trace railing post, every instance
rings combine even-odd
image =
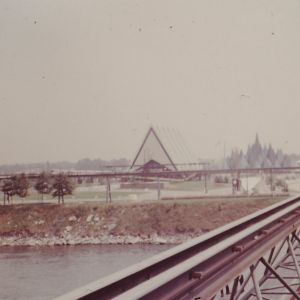
[[[251,275],[254,287],[254,288],[256,295],[257,299],[259,300],[263,300],[259,284],[256,277],[255,273],[255,269],[254,265],[251,265],[250,267]]]
[[[300,280],[300,270],[297,259],[295,253],[293,246],[290,239],[290,236],[288,236],[287,239],[289,250],[291,253],[292,258],[295,266],[296,270],[299,280]]]
[[[158,175],[157,180],[157,200],[159,201],[161,198],[161,191],[160,182],[160,178]]]

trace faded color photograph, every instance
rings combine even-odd
[[[226,1],[166,0],[0,0],[0,299],[10,300],[133,299],[269,300],[300,299],[300,142],[298,131],[300,127],[300,0],[230,0]]]

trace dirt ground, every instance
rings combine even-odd
[[[118,203],[108,204],[94,203],[58,205],[54,204],[21,204],[9,206],[0,206],[0,238],[13,236],[22,237],[63,237],[66,233],[81,237],[95,237],[103,235],[121,236],[125,235],[138,236],[148,236],[155,233],[159,236],[168,235],[185,234],[192,237],[211,230],[277,202],[280,198],[271,199],[267,197],[265,198],[213,199],[165,201],[146,203]]]

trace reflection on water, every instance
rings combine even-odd
[[[18,299],[51,299],[77,287],[87,283],[135,263],[171,247],[170,245],[87,245],[83,246],[29,247],[0,247],[0,299],[14,300]]]

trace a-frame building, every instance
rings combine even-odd
[[[153,127],[150,127],[138,152],[131,166],[131,169],[134,168],[141,170],[159,169],[162,170],[177,170],[176,165],[175,165],[159,137],[155,131]]]
[[[143,171],[158,170],[162,170],[177,171],[179,167],[176,165],[183,162],[187,163],[192,161],[188,154],[187,148],[182,144],[184,144],[182,139],[181,141],[179,133],[169,129],[155,129],[152,127],[150,127],[131,165],[131,169],[139,170]]]

